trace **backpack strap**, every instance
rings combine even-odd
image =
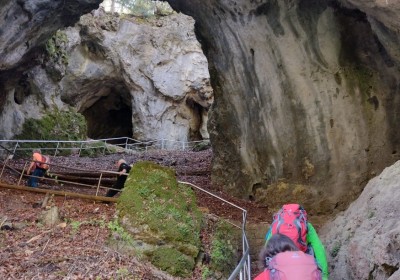
[[[301,229],[301,222],[303,221],[307,228],[307,224],[308,224],[303,213],[304,212],[300,210],[300,216],[294,220],[298,233],[298,243],[302,245],[307,246],[306,242],[301,239],[301,234],[302,236]],[[306,227],[306,232],[308,231]]]
[[[282,208],[277,214],[278,219],[277,220],[277,233],[279,233],[280,228],[284,221],[281,216],[282,216],[283,210]]]

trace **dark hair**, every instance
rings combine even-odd
[[[265,268],[268,267],[268,258],[272,258],[273,257],[279,253],[287,251],[299,251],[298,247],[295,244],[290,238],[285,235],[281,234],[274,234],[267,242],[266,244],[261,251],[259,257],[263,267]]]

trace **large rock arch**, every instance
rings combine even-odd
[[[307,201],[321,211],[331,210],[354,199],[360,192],[368,179],[398,158],[400,139],[397,132],[399,105],[399,57],[397,49],[399,21],[397,15],[400,10],[399,4],[380,1],[248,1],[244,0],[202,1],[168,0],[172,7],[194,17],[196,21],[196,31],[209,60],[212,83],[215,93],[215,101],[209,123],[209,128],[214,153],[213,180],[240,196],[245,197],[264,194],[260,190],[273,188],[272,184],[278,181],[299,184],[307,191]],[[294,194],[285,199],[297,199]]]

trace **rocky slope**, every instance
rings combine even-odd
[[[387,279],[394,280],[400,278],[400,272],[399,268],[400,258],[400,223],[398,217],[398,202],[400,198],[399,186],[398,183],[400,179],[400,161],[397,161],[394,165],[387,168],[379,175],[373,179],[368,183],[360,197],[343,213],[332,222],[325,225],[321,233],[325,242],[331,269],[331,279]]]

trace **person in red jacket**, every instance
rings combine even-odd
[[[260,260],[264,269],[254,280],[263,280],[280,279],[284,276],[284,279],[309,280],[321,280],[321,271],[317,265],[313,257],[301,251],[290,238],[282,234],[274,234],[268,241],[260,253]]]
[[[316,261],[318,265],[322,271],[322,280],[329,280],[329,275],[327,259],[325,249],[315,229],[311,223],[307,221],[306,224],[306,240],[307,249],[305,252],[309,254],[314,256]],[[271,226],[266,235],[267,242],[273,235],[273,227]],[[300,205],[296,204],[286,204],[281,208],[288,207],[300,207],[299,209],[305,211]],[[296,230],[296,226],[292,228]],[[284,223],[287,225],[289,223]],[[297,248],[301,249],[300,247]],[[273,216],[276,217],[276,215]],[[284,232],[279,232],[282,233]]]

